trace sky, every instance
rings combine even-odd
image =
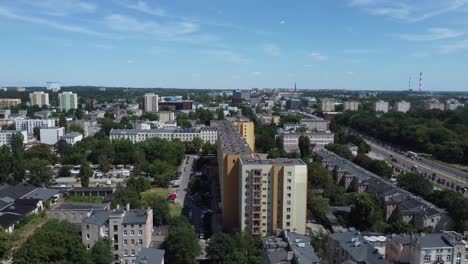
[[[298,89],[350,89],[401,90],[408,89],[410,76],[412,89],[418,89],[419,73],[423,73],[422,90],[468,91],[468,0],[234,0],[30,0],[0,0],[0,86],[45,86],[46,81],[59,81],[63,86],[74,85],[227,89],[243,89],[267,87],[279,88],[292,87],[296,81]]]

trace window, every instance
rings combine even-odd
[[[89,239],[90,237],[90,235],[88,234],[86,234],[86,239]]]
[[[139,245],[142,245],[143,243],[142,239],[139,239],[138,242]]]
[[[128,255],[128,251],[126,250],[124,250],[123,255],[126,256]]]
[[[290,222],[286,222],[286,226],[290,226]]]
[[[442,255],[436,255],[436,259],[437,261],[441,261],[442,259]]]
[[[123,236],[127,236],[127,230],[124,230],[123,232]]]
[[[89,230],[89,225],[86,225],[86,229]]]
[[[292,175],[291,172],[287,172],[287,175],[290,176]]]
[[[451,255],[447,255],[446,258],[447,261],[451,261]]]
[[[130,233],[131,236],[135,235],[134,234],[134,230],[131,230]]]
[[[135,240],[133,239],[131,239],[131,245],[134,245],[135,244]]]
[[[87,249],[90,249],[90,244],[85,245],[87,246]]]
[[[290,219],[292,217],[290,215],[286,215],[286,219]]]
[[[124,245],[127,245],[127,239],[124,239],[123,242]]]
[[[426,255],[424,258],[424,262],[430,262],[431,260],[431,256],[430,255]]]
[[[290,179],[287,180],[289,184],[290,183],[293,181]]]
[[[142,230],[139,230],[138,233],[139,236],[142,236]]]
[[[114,231],[117,231],[118,230],[118,226],[116,225],[113,226]]]
[[[292,210],[289,208],[287,208],[287,212],[290,212]]]
[[[135,250],[131,250],[131,256],[135,256]]]
[[[114,254],[114,260],[118,261],[117,260],[119,259],[119,255],[118,254]]]
[[[114,246],[114,250],[118,250],[118,245],[116,243]]]

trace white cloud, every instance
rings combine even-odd
[[[127,64],[133,64],[135,62],[132,60],[127,60]]]
[[[285,20],[281,20],[280,23],[282,25],[286,23],[286,21]]]
[[[421,21],[447,13],[459,10],[467,6],[468,0],[442,0],[444,1],[437,0],[417,1],[395,0],[349,0],[348,2],[350,6],[363,9],[371,15],[382,16],[406,22],[416,22]]]
[[[0,17],[4,17],[10,19],[31,23],[46,26],[65,31],[97,36],[102,37],[107,37],[111,38],[111,36],[107,34],[102,33],[82,27],[83,26],[68,25],[51,20],[29,16],[21,15],[17,14],[6,8],[0,7]]]
[[[464,34],[464,33],[445,28],[429,28],[426,34],[405,34],[395,35],[398,37],[404,40],[411,41],[432,41],[445,39],[454,38],[458,37]]]
[[[117,14],[113,14],[106,17],[105,21],[110,28],[116,31],[125,32],[131,32],[148,34],[155,35],[163,37],[170,37],[189,34],[198,31],[199,27],[197,24],[190,22],[185,22],[167,23],[163,24],[156,21],[140,21],[133,17]]]
[[[271,44],[264,44],[262,47],[263,51],[267,54],[273,56],[279,56],[280,54],[280,49],[277,45],[273,44],[269,43]]]
[[[343,51],[344,53],[349,54],[367,54],[376,53],[379,51],[372,49],[347,49]]]
[[[306,56],[313,59],[317,61],[323,61],[328,60],[328,57],[320,53],[316,52],[309,52],[311,53],[307,53]]]
[[[207,55],[222,59],[232,63],[239,64],[245,64],[250,63],[250,60],[234,52],[227,50],[210,50],[203,52]]]
[[[447,53],[458,52],[463,50],[468,49],[468,39],[464,40],[450,44],[444,45],[440,47],[441,52],[443,53]]]
[[[129,9],[131,9],[143,13],[154,16],[165,16],[167,15],[165,10],[161,8],[157,7],[153,7],[149,6],[147,2],[143,1],[134,1],[130,2],[121,2],[122,5]]]
[[[39,11],[48,15],[57,16],[65,16],[73,14],[82,13],[94,13],[98,7],[93,3],[77,0],[38,0],[26,2],[26,4]]]

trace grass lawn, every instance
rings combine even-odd
[[[166,199],[168,195],[169,192],[175,191],[175,188],[152,188],[148,190],[142,193],[141,193],[143,200],[145,196],[149,196],[156,195],[162,197]],[[178,216],[181,214],[183,206],[179,205],[180,204],[169,203],[169,207],[171,216]]]
[[[29,216],[17,227],[15,229],[11,235],[10,237],[11,243],[12,241],[13,248],[17,248],[23,244],[27,239],[34,231],[45,223],[48,219],[47,215],[45,214],[40,213],[38,214],[34,214]]]
[[[69,197],[65,197],[65,202],[74,203],[101,203],[104,201],[104,197],[83,196],[82,196],[67,196]]]

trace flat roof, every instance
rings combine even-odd
[[[250,165],[258,164],[259,165],[273,165],[290,166],[303,165],[307,165],[300,159],[290,159],[286,158],[270,159],[250,158],[240,158],[240,160],[241,164]]]

